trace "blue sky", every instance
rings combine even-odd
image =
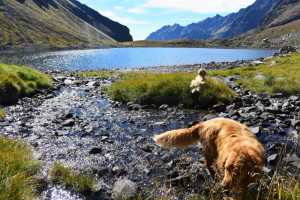
[[[82,3],[92,8],[101,14],[111,19],[129,27],[131,35],[132,35],[134,40],[143,40],[151,33],[165,25],[172,25],[176,23],[182,25],[186,25],[191,23],[200,21],[208,17],[212,17],[218,14],[224,16],[232,12],[237,12],[240,8],[244,8],[252,4],[256,0],[178,0],[78,0]]]

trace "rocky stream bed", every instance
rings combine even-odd
[[[287,150],[283,157],[289,167],[300,170],[300,163],[299,136],[300,129],[299,125],[300,95],[284,97],[280,94],[276,94],[270,97],[265,94],[255,95],[232,82],[235,77],[229,77],[224,80],[236,91],[239,96],[235,101],[228,105],[216,105],[211,109],[207,111],[192,109],[187,110],[180,107],[170,107],[166,105],[144,106],[133,104],[124,105],[118,102],[111,101],[101,86],[106,86],[117,80],[117,76],[107,79],[103,79],[95,77],[86,78],[65,72],[52,72],[54,83],[50,89],[38,91],[32,98],[23,98],[15,105],[3,108],[8,115],[0,123],[1,136],[20,139],[32,145],[35,157],[41,161],[43,170],[40,174],[40,178],[47,187],[42,191],[41,199],[105,199],[118,198],[120,188],[124,186],[128,188],[128,192],[134,194],[139,193],[144,199],[153,199],[166,196],[171,199],[186,199],[195,194],[207,195],[210,191],[210,185],[214,185],[205,167],[200,144],[186,149],[165,149],[156,145],[152,139],[155,134],[159,134],[169,130],[189,127],[201,121],[217,117],[225,117],[239,121],[249,126],[266,149],[266,165],[264,171],[264,175],[270,175],[274,172],[281,151],[285,146]],[[65,191],[63,187],[58,185],[53,185],[49,179],[49,171],[55,162],[59,163],[74,170],[88,174],[97,178],[97,182],[94,192],[86,197]],[[172,71],[193,71],[200,67],[196,66],[172,68]],[[147,68],[142,71],[168,72],[169,68]],[[221,68],[230,68],[237,63],[223,63]],[[250,63],[250,61],[240,61],[239,65],[243,66]],[[219,62],[210,65],[219,66]]]

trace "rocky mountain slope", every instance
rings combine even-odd
[[[88,45],[111,44],[117,42],[132,41],[132,37],[129,32],[128,28],[103,16],[96,11],[82,4],[76,0],[0,0],[0,25],[1,29],[0,34],[0,46],[64,46],[69,45],[73,46],[80,45]]]
[[[255,46],[262,46],[271,48],[281,46],[300,46],[300,0],[279,0],[266,14],[263,18],[258,28],[254,29],[243,34],[235,38],[234,40],[239,42],[248,46],[250,42]]]
[[[150,34],[147,38],[147,40],[166,40],[182,38],[206,39],[209,38],[228,38],[233,37],[246,32],[254,28],[258,27],[263,17],[278,0],[257,0],[253,4],[244,9],[242,9],[236,13],[230,14],[224,17],[217,15],[212,18],[208,18],[202,21],[185,26],[181,26],[177,24],[170,26],[165,26],[155,32]]]
[[[278,26],[287,24],[290,22],[300,19],[300,1],[298,0],[279,0],[266,14],[263,18],[260,24],[260,27],[264,29]]]

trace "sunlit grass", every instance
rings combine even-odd
[[[51,85],[51,78],[48,76],[28,67],[21,67],[13,65],[0,64],[0,96],[3,98],[0,98],[0,102],[10,98],[10,96],[14,95],[19,97],[26,96],[33,92],[35,89],[40,88],[47,87]]]
[[[65,167],[58,163],[54,163],[54,165],[50,173],[50,177],[52,181],[57,182],[58,182],[64,185],[65,187],[80,193],[88,194],[92,192],[94,184],[96,183],[95,179],[94,179],[88,175],[71,172],[70,168]]]
[[[0,137],[0,199],[23,200],[23,199],[28,200],[35,199],[36,195],[34,192],[34,189],[36,185],[35,176],[40,168],[40,163],[34,159],[33,160],[31,149],[25,144],[21,142]]]
[[[167,74],[145,73],[137,73],[134,72],[122,74],[122,81],[116,82],[112,84],[108,91],[109,94],[112,99],[123,102],[130,102],[139,103],[145,105],[149,105],[153,104],[160,105],[164,104],[173,105],[183,104],[185,107],[189,107],[199,105],[204,108],[210,107],[214,104],[228,102],[235,97],[235,93],[224,83],[220,81],[208,78],[203,90],[199,93],[191,93],[190,83],[194,79],[196,75],[191,73],[177,73]]]
[[[273,93],[282,93],[285,95],[289,95],[296,94],[300,93],[300,53],[294,53],[291,57],[287,57],[274,59],[265,63],[261,65],[249,67],[236,68],[232,69],[224,70],[212,71],[208,73],[212,76],[227,76],[238,75],[240,76],[237,83],[242,85],[243,87],[252,91],[252,92],[259,93],[267,92],[272,94]],[[258,75],[261,74],[266,78],[262,80],[253,78]],[[277,61],[278,63],[272,66],[270,66],[271,61]]]

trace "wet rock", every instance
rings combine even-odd
[[[138,191],[138,187],[137,183],[134,182],[128,179],[124,178],[119,180],[114,184],[114,186],[112,192],[112,198],[116,200],[128,199],[136,197]]]
[[[75,121],[73,119],[69,119],[64,121],[63,121],[61,125],[64,126],[68,127],[73,126],[75,125]]]
[[[99,147],[93,147],[89,152],[89,154],[101,154],[102,153],[102,149]]]
[[[141,105],[137,104],[130,104],[128,107],[129,110],[132,111],[137,111],[141,109],[143,107]]]
[[[145,145],[141,147],[142,150],[147,153],[152,153],[154,148],[153,145]]]
[[[278,161],[279,157],[279,155],[277,154],[272,154],[274,155],[270,155],[267,159],[268,163],[272,165],[276,165]]]
[[[299,96],[298,96],[293,95],[289,97],[289,100],[294,101],[298,101],[300,98]]]
[[[159,109],[160,110],[162,110],[163,111],[168,109],[170,107],[166,104],[164,104],[160,106]]]
[[[281,54],[288,53],[296,52],[296,48],[292,46],[284,46],[279,49],[281,50],[279,50]]]
[[[127,174],[127,172],[123,167],[119,165],[116,165],[111,168],[111,172],[117,175],[117,176],[121,176]]]

